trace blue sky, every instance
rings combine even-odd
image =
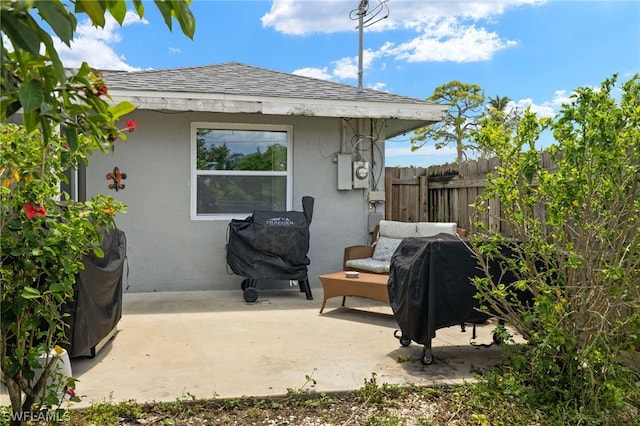
[[[529,106],[541,116],[552,116],[574,89],[583,86],[596,86],[616,72],[622,82],[640,71],[640,1],[549,1],[541,0],[443,1],[389,0],[385,4],[389,17],[366,27],[364,34],[364,86],[423,99],[429,97],[435,88],[454,80],[481,85],[488,96],[508,96],[519,109]],[[258,0],[250,1],[194,0],[191,7],[196,19],[196,32],[193,40],[183,35],[176,21],[171,33],[152,2],[147,0],[144,19],[131,15],[122,28],[110,20],[104,29],[95,29],[81,18],[78,34],[71,50],[61,48],[61,57],[66,66],[76,66],[85,61],[95,68],[130,70],[157,69],[222,63],[231,61],[358,86],[358,22],[350,19],[350,12],[358,6],[360,0]],[[424,166],[449,162],[455,159],[454,149],[435,150],[432,143],[411,154],[409,141],[407,137],[387,142],[386,166]],[[380,4],[379,0],[369,0],[370,16]]]

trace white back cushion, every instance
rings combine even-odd
[[[417,222],[417,237],[429,237],[434,236],[440,233],[445,233],[453,235],[456,235],[457,223],[437,222]]]
[[[416,231],[416,223],[410,223],[393,221],[381,220],[379,223],[379,236],[383,237],[396,238],[400,238],[413,237],[417,236]]]

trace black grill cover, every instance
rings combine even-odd
[[[474,254],[459,237],[447,234],[440,234],[434,237],[422,238],[404,238],[391,260],[388,288],[391,308],[404,336],[420,344],[429,343],[435,336],[438,329],[464,323],[482,323],[490,316],[478,311],[479,301],[474,298],[476,291],[471,279],[482,274]],[[499,276],[499,267],[496,263],[492,268],[492,276]],[[502,282],[507,283],[513,280],[513,275],[504,275]]]
[[[249,217],[243,220],[233,219],[229,225],[229,231],[227,249],[227,262],[233,272],[238,275],[253,279],[307,280],[307,266],[311,263],[308,257],[310,233],[309,228],[312,219],[314,199],[308,196],[302,198],[303,212],[291,211],[272,212],[262,211],[256,211]]]
[[[63,310],[71,315],[65,321],[70,326],[66,330],[67,339],[71,342],[67,347],[70,357],[87,356],[95,356],[94,347],[116,327],[122,315],[123,277],[124,264],[126,256],[126,236],[122,230],[115,228],[107,231],[103,229],[103,240],[100,246],[104,252],[104,258],[98,258],[93,255],[88,255],[83,258],[84,269],[78,273],[75,286],[74,300],[65,306]]]

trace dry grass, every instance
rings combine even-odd
[[[170,403],[137,404],[133,402],[116,404],[98,404],[86,409],[71,411],[71,424],[76,425],[295,425],[315,426],[344,425],[510,425],[518,424],[539,425],[546,423],[536,419],[540,414],[530,413],[509,403],[491,413],[484,412],[470,403],[474,398],[472,389],[467,386],[428,388],[407,388],[383,385],[379,387],[374,383],[365,385],[360,391],[341,394],[319,394],[309,393],[291,394],[281,398],[257,399],[253,398],[231,399],[197,400],[184,399]]]

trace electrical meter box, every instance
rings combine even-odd
[[[337,157],[338,184],[338,190],[352,190],[352,158],[351,154],[338,154]]]
[[[353,161],[353,189],[365,189],[369,187],[369,177],[370,173],[369,164],[367,161]]]

